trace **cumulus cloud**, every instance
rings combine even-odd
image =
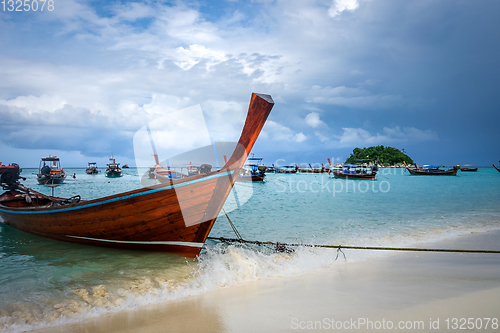
[[[335,17],[339,15],[343,12],[347,10],[348,11],[352,11],[356,10],[359,6],[358,0],[333,0],[333,4],[331,6],[328,10],[328,15],[332,17]]]
[[[316,112],[310,112],[305,118],[305,122],[310,126],[314,128],[316,128],[320,126],[327,126],[320,118],[319,114]]]
[[[265,125],[263,129],[262,137],[268,138],[272,141],[293,142],[301,143],[307,140],[307,136],[302,132],[297,133],[288,127],[284,126],[277,122],[268,120]]]

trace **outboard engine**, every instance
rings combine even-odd
[[[211,172],[212,166],[213,165],[207,164],[203,164],[199,167],[200,173],[207,173]]]
[[[50,174],[51,168],[49,166],[45,165],[41,168],[41,171],[40,169],[41,174],[48,175]]]
[[[21,169],[18,164],[13,163],[10,165],[1,165],[0,163],[0,185],[5,189],[13,189],[17,188],[17,180],[21,178],[26,179],[20,176]]]

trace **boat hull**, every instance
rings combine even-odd
[[[445,175],[452,176],[456,176],[457,174],[458,169],[440,170],[427,170],[429,171],[421,170],[417,170],[409,168],[407,168],[411,175],[417,175],[436,176],[442,175],[447,176]]]
[[[374,180],[376,176],[376,173],[364,174],[350,174],[341,172],[333,171],[331,173],[335,178],[354,179],[363,179]]]
[[[66,177],[65,175],[60,176],[42,175],[37,175],[37,180],[40,185],[55,184],[62,184],[64,181]]]
[[[236,180],[236,181],[241,182],[264,182],[265,176],[265,174],[262,174],[258,175],[239,175]]]
[[[115,178],[122,177],[122,171],[106,171],[105,174],[105,176],[111,178]]]
[[[165,187],[160,185],[155,187],[123,193],[117,196],[107,197],[104,201],[94,200],[67,206],[47,208],[42,212],[23,209],[0,206],[0,212],[5,224],[32,234],[53,239],[83,244],[128,249],[173,252],[185,255],[198,255],[206,236],[204,232],[213,223],[219,212],[217,204],[212,201],[214,197],[224,199],[229,192],[232,173],[219,173],[208,179],[193,179],[189,181]],[[18,205],[12,201],[10,205]]]
[[[493,166],[496,170],[500,172],[500,168],[496,167],[494,163]]]

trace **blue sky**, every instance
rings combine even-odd
[[[204,112],[212,140],[235,141],[239,137],[251,91],[273,95],[276,104],[254,149],[255,155],[263,157],[266,165],[283,158],[287,163],[326,163],[327,156],[338,162],[346,159],[354,148],[381,144],[403,149],[419,164],[462,164],[491,165],[500,159],[498,136],[500,100],[497,93],[500,75],[499,2],[494,0],[434,0],[222,1],[88,1],[66,0],[54,2],[54,11],[20,12],[0,11],[0,162],[16,162],[25,167],[37,166],[40,158],[49,154],[61,156],[63,167],[83,167],[91,160],[103,166],[112,152],[121,163],[134,164],[133,136],[146,123],[169,112],[200,104]]]

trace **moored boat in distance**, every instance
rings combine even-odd
[[[44,185],[49,185],[62,184],[66,177],[65,171],[61,168],[60,163],[60,159],[56,156],[49,156],[41,159],[37,176],[37,180],[39,184]]]
[[[204,173],[190,177],[97,199],[82,201],[77,197],[65,199],[35,193],[20,184],[17,189],[8,191],[0,195],[0,216],[5,224],[25,232],[52,239],[89,245],[140,250],[171,252],[193,257],[198,255],[218,215],[236,180],[238,174],[259,135],[274,104],[270,95],[252,94],[247,116],[240,139],[229,160],[221,169]]]
[[[496,170],[500,172],[500,168],[496,167],[494,163],[493,166]],[[499,160],[499,162],[500,162],[500,161]]]
[[[310,163],[309,166],[309,168],[304,168],[298,167],[296,164],[296,169],[301,173],[321,173],[328,172],[328,169],[323,166],[320,168],[313,168]]]
[[[466,164],[466,165],[459,167],[460,171],[471,172],[477,172],[478,168],[473,165],[469,164]]]
[[[274,166],[273,164],[274,172],[274,173],[287,174],[293,174],[297,173],[297,169],[296,166],[288,165],[290,166]]]
[[[330,176],[337,178],[357,179],[361,179],[374,180],[376,176],[377,172],[376,168],[361,165],[353,164],[345,164],[340,168],[331,167],[329,172]]]
[[[444,169],[440,166],[425,165],[422,167],[418,167],[418,165],[413,166],[409,166],[404,163],[407,170],[409,171],[410,175],[445,175],[456,176],[458,171],[459,167],[455,166],[452,168]]]
[[[261,164],[263,158],[251,157],[247,159],[247,163],[245,164],[236,181],[243,182],[264,182],[265,178],[265,172],[267,168]]]
[[[86,174],[95,175],[99,173],[99,171],[96,165],[98,163],[94,162],[90,162],[89,161],[88,166],[85,171],[86,171]]]
[[[122,169],[119,165],[119,163],[116,163],[115,159],[114,158],[112,154],[111,157],[109,159],[110,163],[108,165],[107,163],[107,168],[105,171],[105,176],[108,177],[112,178],[121,177],[122,175]]]

